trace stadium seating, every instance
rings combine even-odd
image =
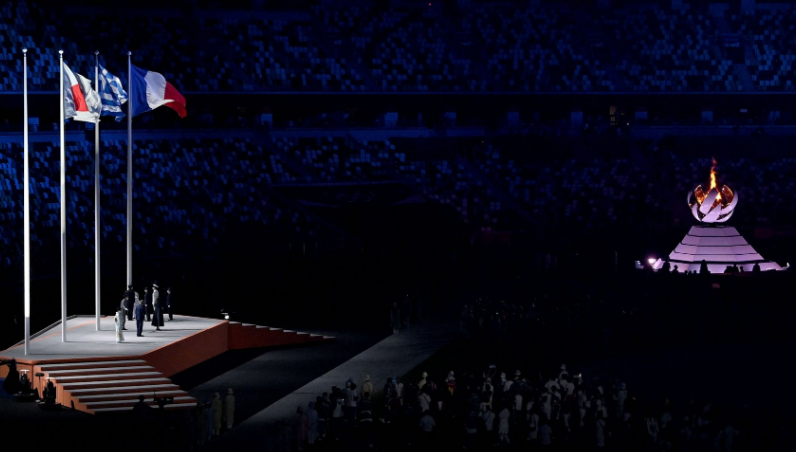
[[[448,11],[420,5],[383,7],[367,3],[316,6],[302,12],[260,11],[250,13],[199,8],[188,15],[165,9],[162,14],[120,14],[115,10],[97,8],[90,16],[68,11],[61,15],[39,3],[12,1],[1,6],[0,91],[20,91],[21,47],[28,47],[32,89],[52,90],[58,87],[58,49],[65,50],[65,61],[77,71],[90,74],[96,48],[109,69],[124,76],[126,50],[132,50],[134,63],[160,72],[178,88],[186,91],[425,92],[540,91],[557,92],[654,91],[721,92],[794,90],[791,68],[796,56],[787,46],[793,37],[794,8],[761,10],[749,14],[685,5],[678,11],[655,5],[636,4],[604,10],[573,4],[562,6],[551,4],[519,8],[505,4],[476,4],[469,8]],[[729,41],[746,55],[745,61],[737,61],[728,50]]]
[[[554,144],[534,143],[520,136],[485,139],[403,139],[361,142],[351,137],[310,137],[298,133],[292,138],[270,138],[263,142],[232,138],[141,141],[135,143],[134,225],[137,249],[146,254],[158,255],[215,245],[240,225],[255,225],[266,234],[276,234],[288,241],[329,241],[339,237],[321,218],[287,198],[274,195],[268,187],[305,184],[399,181],[428,200],[451,210],[474,231],[557,230],[564,226],[589,234],[635,227],[656,228],[671,226],[673,217],[667,199],[681,196],[701,181],[706,184],[712,161],[704,157],[690,157],[688,152],[655,153],[645,165],[621,155],[597,157],[586,152],[556,156],[565,143],[559,140]],[[793,188],[796,160],[786,155],[759,160],[750,156],[723,161],[719,179],[743,195],[745,214],[733,221],[763,226],[783,223],[788,212],[786,194]],[[58,143],[36,142],[32,146],[31,177],[32,240],[35,258],[46,259],[41,250],[58,250],[60,217]],[[67,141],[68,240],[70,248],[90,256],[93,245],[93,151],[91,143]],[[0,245],[5,266],[21,258],[22,219],[21,146],[5,144],[0,145],[0,224],[4,232]],[[125,238],[125,204],[126,180],[125,142],[103,141],[102,178],[102,239],[112,247],[123,245]]]

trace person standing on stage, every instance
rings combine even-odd
[[[122,329],[122,325],[125,317],[124,312],[121,310],[117,311],[114,319],[116,332],[116,343],[124,342],[124,338]]]
[[[126,305],[127,301],[126,297],[121,300],[118,311],[122,313],[121,324],[121,329],[126,331],[126,327],[125,327],[127,315],[125,313],[127,309]]]
[[[154,311],[152,326],[156,326],[156,331],[161,331],[159,327],[164,326],[163,317],[163,311],[157,284],[153,284],[152,300]]]
[[[135,316],[137,331],[137,337],[143,337],[143,330],[145,314],[146,309],[142,300],[135,293]]]
[[[148,287],[145,287],[144,301],[146,310],[146,320],[147,322],[151,321],[151,320],[150,316],[153,311],[153,307],[151,294]]]
[[[135,300],[134,297],[135,293],[133,291],[132,285],[128,285],[125,294],[125,308],[127,311],[127,320],[133,321],[133,313]]]
[[[169,321],[173,321],[172,300],[173,300],[172,291],[170,287],[167,289],[166,302],[166,307]]]

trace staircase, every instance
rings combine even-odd
[[[197,400],[171,381],[170,377],[229,350],[310,344],[335,340],[332,337],[258,325],[224,321],[136,356],[104,356],[59,358],[30,362],[18,361],[21,365],[29,367],[33,388],[42,394],[49,380],[56,387],[56,403],[80,411],[96,415],[129,412],[143,394],[145,403],[151,406],[156,406],[155,398],[173,398],[173,403],[166,405],[166,409],[187,409],[197,406]]]
[[[266,347],[284,345],[295,345],[332,340],[335,338],[329,336],[325,336],[295,331],[243,323],[230,321],[229,326],[228,347],[230,350],[250,348]]]
[[[36,365],[34,370],[46,375],[36,380],[36,385],[41,391],[49,378],[57,389],[56,403],[92,414],[98,414],[130,411],[140,395],[145,395],[145,402],[151,406],[155,406],[154,397],[174,397],[174,403],[165,407],[171,409],[190,408],[196,406],[196,400],[181,389],[160,372],[142,359],[102,359],[80,362],[42,364]]]

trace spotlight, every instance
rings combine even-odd
[[[230,316],[235,313],[231,311],[230,311],[225,308],[221,310],[221,315],[224,320],[230,320]]]
[[[654,264],[656,261],[656,259],[654,258],[648,258],[648,260],[647,260],[650,265]]]

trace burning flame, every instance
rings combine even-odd
[[[710,184],[703,189],[703,185],[699,185],[688,194],[688,204],[695,219],[700,222],[709,223],[721,223],[725,222],[732,216],[738,200],[737,195],[726,185],[719,187],[716,170],[718,165],[715,157],[712,161],[710,176]],[[706,204],[707,199],[711,199],[710,204]],[[695,198],[695,202],[691,200]]]
[[[721,190],[718,190],[717,186],[716,175],[717,174],[716,169],[717,162],[714,157],[712,160],[712,165],[710,175],[710,186],[708,192],[715,188],[716,188],[719,193],[716,199],[717,203],[721,201]]]

